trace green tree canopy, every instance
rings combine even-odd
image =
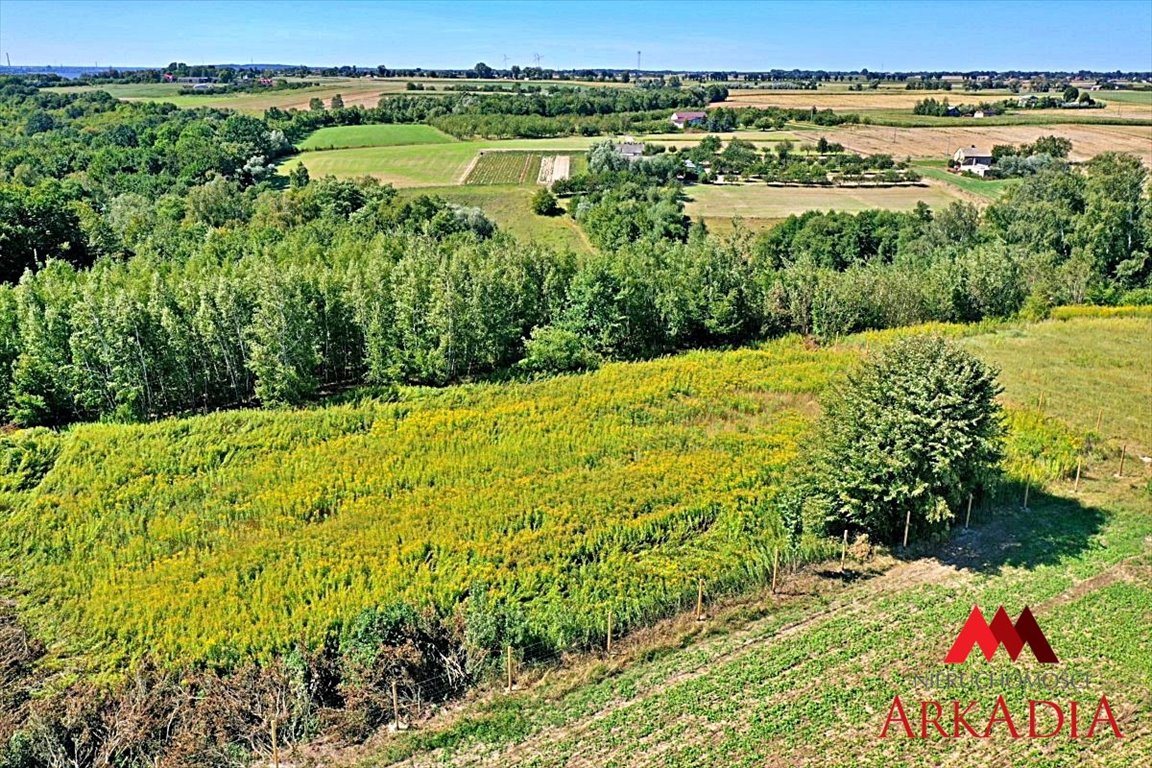
[[[893,343],[850,375],[846,384],[827,399],[821,425],[820,450],[812,483],[824,505],[829,528],[863,530],[880,540],[900,542],[907,521],[913,536],[932,532],[946,524],[968,494],[975,492],[990,477],[1001,456],[1002,427],[995,372],[966,351],[938,336],[910,336]]]

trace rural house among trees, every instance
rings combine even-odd
[[[705,123],[707,119],[707,112],[699,111],[688,111],[686,112],[675,112],[671,115],[670,120],[671,124],[676,128],[681,129],[694,125],[699,125]]]
[[[974,145],[965,148],[961,148],[956,151],[952,158],[955,168],[959,171],[972,173],[979,176],[983,176],[990,170],[993,160],[991,152],[979,149]]]

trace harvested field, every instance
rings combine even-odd
[[[790,90],[774,91],[732,91],[726,101],[712,106],[739,107],[767,107],[832,109],[838,112],[859,112],[864,113],[897,110],[911,110],[917,102],[926,98],[947,99],[952,105],[994,102],[1016,98],[1016,94],[1006,91],[985,91],[973,93],[961,91],[881,90],[856,92],[842,91],[821,91]],[[1012,114],[1049,117],[1056,123],[1069,114],[1103,118],[1152,119],[1152,103],[1139,92],[1098,92],[1092,97],[1106,104],[1103,109],[1081,110],[1021,110]]]
[[[847,112],[895,109],[911,109],[917,102],[927,98],[941,100],[946,98],[953,104],[1000,100],[1014,95],[1007,91],[991,91],[974,94],[957,91],[881,90],[856,92],[846,91],[806,91],[802,90],[758,91],[731,91],[727,100],[716,106],[737,107],[762,107],[771,106],[806,109],[813,107]]]
[[[1152,126],[1076,125],[1054,125],[1050,126],[1004,126],[937,128],[898,128],[875,126],[844,126],[812,132],[844,145],[847,149],[866,154],[886,153],[898,157],[947,159],[957,148],[974,144],[983,149],[998,144],[1020,144],[1034,141],[1041,136],[1055,135],[1067,138],[1073,142],[1072,160],[1086,160],[1104,151],[1125,151],[1139,155],[1146,164],[1152,165]]]
[[[750,221],[763,219],[778,220],[810,210],[835,210],[853,212],[877,208],[891,210],[912,210],[920,200],[937,209],[958,200],[969,200],[968,195],[954,187],[931,181],[927,185],[910,187],[846,188],[772,187],[762,184],[693,185],[685,190],[690,199],[685,210],[691,217],[726,218],[739,217]]]

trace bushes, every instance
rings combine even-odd
[[[834,531],[844,528],[867,532],[874,539],[899,542],[907,521],[913,538],[941,530],[968,494],[977,493],[989,481],[1001,457],[1003,429],[994,372],[970,354],[939,337],[911,336],[894,342],[851,374],[846,384],[826,400],[813,485],[825,506],[828,526]]]
[[[550,374],[590,370],[599,366],[600,358],[589,346],[587,338],[579,333],[563,327],[546,326],[533,330],[531,337],[525,342],[525,356],[518,364],[522,369],[532,373]]]
[[[548,188],[542,188],[533,194],[530,205],[534,214],[545,216],[552,216],[560,212],[556,196]]]

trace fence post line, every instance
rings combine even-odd
[[[969,529],[969,525],[973,501],[973,495],[971,492],[968,497],[966,517],[965,524],[965,529]]]
[[[277,735],[277,717],[273,717],[271,724],[271,734],[273,757],[273,762],[274,768],[279,768],[280,764],[278,740]]]
[[[393,708],[395,726],[396,730],[401,730],[401,726],[399,712],[397,688],[397,684],[394,677],[391,682],[391,693]]]
[[[776,594],[777,588],[777,576],[779,560],[779,547],[775,547],[774,551],[772,577],[772,595]]]

